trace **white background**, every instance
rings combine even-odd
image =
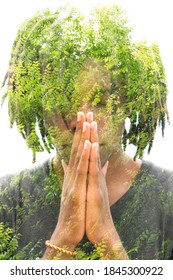
[[[130,23],[134,30],[133,35],[134,39],[142,39],[146,38],[149,42],[156,40],[159,44],[162,56],[162,60],[166,70],[167,80],[169,89],[168,104],[168,108],[170,112],[170,119],[172,123],[167,128],[165,134],[165,139],[162,139],[160,129],[157,133],[153,149],[149,157],[150,160],[162,166],[173,169],[172,164],[173,148],[172,150],[173,136],[173,71],[173,46],[172,31],[173,21],[171,4],[172,0],[119,0],[115,1],[103,0],[87,0],[86,2],[81,0],[71,0],[69,2],[80,8],[85,13],[89,13],[90,9],[97,3],[105,3],[113,2],[122,6],[127,12]],[[48,7],[55,10],[60,1],[56,0],[6,0],[0,2],[0,83],[1,83],[7,70],[11,47],[17,31],[21,23],[26,19],[30,17],[39,10],[42,10]],[[0,111],[0,176],[18,171],[26,167],[32,166],[32,157],[31,153],[28,149],[25,142],[15,129],[17,128],[9,129],[7,106],[4,106]],[[41,162],[50,155],[46,153],[40,153],[37,158],[37,164]],[[131,153],[131,149],[129,149],[129,153]],[[144,158],[148,158],[147,154]]]

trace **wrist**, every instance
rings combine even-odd
[[[75,249],[76,245],[73,243],[71,243],[64,238],[60,238],[60,236],[53,233],[53,234],[50,239],[45,241],[45,245],[47,246],[46,250],[43,256],[43,259],[56,260],[60,260],[60,259],[64,260],[68,260],[72,258],[75,254]]]
[[[74,251],[76,246],[77,246],[77,245],[69,235],[67,237],[64,233],[63,235],[63,231],[61,231],[55,230],[50,239],[50,243],[54,245],[62,248],[67,250]]]
[[[122,242],[118,234],[115,232],[113,235],[109,234],[105,235],[103,239],[99,242],[95,244],[97,249],[97,251],[101,259],[123,260],[127,260],[128,258],[128,256],[126,252]]]
[[[67,240],[65,239],[55,238],[57,239],[51,238],[50,241],[51,244],[59,247],[63,249],[68,250],[73,252],[75,249],[77,245],[73,244],[75,243],[71,243]]]

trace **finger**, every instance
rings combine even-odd
[[[98,142],[99,139],[98,138],[97,126],[97,122],[93,121],[92,123],[91,121],[90,129],[91,127],[90,131],[91,129],[90,135],[90,139],[91,143]]]
[[[65,162],[63,158],[61,161],[64,172],[65,174],[66,172],[66,171],[68,167],[68,166]]]
[[[88,112],[86,115],[86,121],[90,123],[93,121],[93,112]]]
[[[85,114],[82,112],[78,112],[77,117],[76,130],[73,138],[73,142],[71,152],[69,163],[69,167],[73,167],[75,162],[76,156],[80,142],[82,133],[83,122],[85,121]]]
[[[90,124],[87,122],[83,122],[83,125],[81,138],[80,142],[76,156],[75,163],[74,165],[77,166],[79,162],[82,152],[84,148],[84,146],[85,140],[89,140],[90,138]]]
[[[82,184],[86,182],[87,174],[88,174],[89,160],[91,145],[90,141],[88,140],[86,140],[84,144],[84,146],[79,163],[77,169],[77,179],[79,183],[78,185]]]
[[[89,177],[93,177],[94,178],[98,176],[99,170],[98,154],[98,143],[96,142],[94,143],[92,143],[91,148],[90,156],[89,167]]]
[[[109,162],[108,160],[102,168],[102,172],[105,177],[106,177],[108,167],[109,163]]]

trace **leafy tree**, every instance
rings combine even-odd
[[[78,78],[85,61],[102,61],[104,69],[109,71],[111,79],[111,86],[106,92],[108,96],[107,109],[112,112],[117,112],[118,105],[123,101],[119,115],[130,120],[130,131],[123,130],[122,143],[125,149],[127,143],[131,143],[137,147],[135,157],[142,157],[145,148],[151,149],[156,129],[159,124],[164,132],[166,115],[168,117],[166,106],[167,89],[164,70],[157,43],[148,46],[146,42],[133,43],[131,39],[131,30],[128,26],[128,22],[125,15],[117,5],[111,5],[107,7],[94,9],[91,16],[90,20],[86,20],[76,9],[68,7],[62,7],[53,13],[48,10],[38,13],[22,24],[13,46],[8,70],[3,85],[8,84],[4,99],[8,96],[9,112],[11,126],[16,122],[19,131],[26,140],[28,145],[33,150],[34,160],[36,153],[45,149],[49,152],[53,147],[49,131],[45,130],[44,119],[44,112],[56,111],[65,116],[76,114],[83,98],[80,94]],[[88,97],[94,106],[102,102],[102,97],[105,92],[104,87],[100,87],[96,84],[89,92]],[[41,143],[37,129],[38,125],[44,146]]]
[[[13,229],[6,226],[5,225],[5,224],[1,222],[0,225],[0,260],[14,259],[13,258],[14,254],[18,246],[18,240],[19,238],[15,233]]]

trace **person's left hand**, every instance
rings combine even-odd
[[[90,136],[90,140],[92,145],[90,154],[88,176],[87,198],[86,207],[86,234],[90,242],[94,244],[98,244],[104,242],[113,244],[116,240],[117,234],[112,218],[111,214],[110,209],[106,179],[106,174],[108,165],[107,161],[103,168],[101,166],[97,130],[97,126],[96,122],[92,122],[90,126],[91,133]]]

